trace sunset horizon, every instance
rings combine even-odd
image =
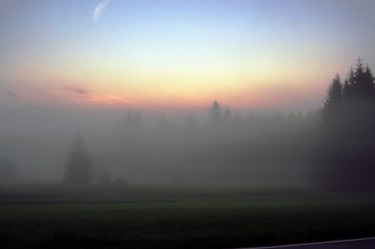
[[[2,35],[0,42],[4,51],[0,63],[0,89],[2,93],[1,104],[8,106],[33,106],[62,107],[73,110],[78,107],[119,109],[160,112],[174,110],[204,110],[215,100],[238,111],[265,110],[281,110],[300,111],[315,110],[321,107],[328,86],[337,72],[343,77],[359,56],[371,66],[375,64],[375,54],[370,48],[375,40],[374,35],[366,30],[374,18],[369,11],[370,2],[365,2],[357,6],[355,1],[343,3],[339,1],[219,1],[130,1],[103,0],[82,2],[70,1],[5,1],[0,6]]]

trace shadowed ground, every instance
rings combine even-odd
[[[347,248],[354,249],[364,249],[375,248],[375,238],[366,238],[362,239],[347,240],[339,241],[323,242],[319,243],[303,244],[295,245],[277,246],[271,247],[263,247],[251,248],[254,249],[349,249]]]
[[[220,196],[200,198],[195,192],[196,199],[192,196],[173,200],[170,195],[158,200],[154,199],[123,202],[85,201],[67,202],[57,201],[41,203],[34,195],[35,201],[12,203],[3,203],[0,207],[0,238],[3,248],[144,248],[240,248],[292,244],[375,236],[375,203],[369,200],[348,198],[334,199],[301,194],[293,196],[288,195],[260,196],[241,195],[237,197]]]

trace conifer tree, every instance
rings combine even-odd
[[[361,60],[362,59],[358,59],[356,69],[351,68],[347,79],[344,86],[344,92],[345,100],[358,102],[359,101],[363,102],[367,102],[373,98],[374,98],[375,87],[374,80],[371,70],[367,64],[366,69]]]
[[[210,111],[211,115],[211,118],[214,123],[218,123],[221,122],[222,118],[222,111],[220,106],[218,102],[216,101],[215,100],[212,106]]]
[[[323,114],[323,120],[326,121],[330,119],[333,115],[334,117],[335,113],[339,112],[339,108],[341,108],[343,101],[343,87],[341,83],[340,76],[337,74],[333,80],[332,83],[329,88],[327,95],[326,102],[325,100],[322,116]]]
[[[315,160],[316,169],[313,175],[313,179],[320,187],[331,190],[369,192],[375,192],[375,139],[372,138],[375,133],[375,110],[374,77],[369,66],[364,67],[360,59],[359,59],[355,70],[351,69],[343,87],[341,84],[340,79],[337,75],[331,85],[328,91],[327,98],[322,111],[322,122],[320,126],[320,133]]]
[[[92,168],[90,160],[87,152],[85,146],[83,139],[81,135],[77,135],[74,140],[72,148],[69,154],[68,161],[66,165],[66,171],[64,177],[64,181],[65,183],[78,185],[91,183],[92,179]]]
[[[0,157],[0,184],[9,183],[10,183],[15,180],[16,172],[15,166],[13,162],[7,158],[3,157]]]
[[[228,106],[225,110],[223,117],[224,120],[228,125],[231,121],[232,123],[233,118],[232,113],[229,108]]]

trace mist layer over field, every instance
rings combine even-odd
[[[309,172],[311,168],[311,155],[317,124],[317,116],[312,113],[304,114],[284,114],[260,113],[236,114],[229,109],[221,108],[219,103],[215,102],[205,113],[183,115],[151,114],[128,111],[107,113],[79,112],[61,114],[33,110],[28,112],[28,118],[17,121],[17,115],[10,117],[8,130],[13,132],[4,133],[0,140],[0,149],[2,157],[11,163],[13,169],[6,173],[10,177],[4,177],[4,182],[63,182],[66,175],[71,153],[76,149],[75,141],[79,135],[82,144],[80,149],[89,157],[90,183],[113,183],[117,181],[125,181],[130,184],[137,184],[181,186],[303,186],[309,186]]]

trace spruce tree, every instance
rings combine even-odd
[[[343,87],[338,76],[336,76],[329,88],[326,101],[322,110],[322,119],[315,159],[316,168],[313,177],[314,182],[319,186],[325,189],[344,191],[369,192],[375,192],[375,139],[372,138],[375,133],[375,109],[374,78],[368,65],[365,68],[359,58],[355,70],[351,69]]]
[[[374,78],[372,74],[371,70],[368,65],[365,68],[360,58],[358,59],[355,71],[351,67],[348,77],[344,86],[344,90],[345,100],[349,101],[360,102],[368,102],[374,98],[375,89]]]
[[[337,113],[342,106],[343,100],[343,87],[341,83],[340,76],[337,74],[333,80],[332,83],[329,88],[324,106],[322,116],[323,114],[323,121],[327,121],[333,116]]]
[[[73,145],[68,157],[68,162],[66,165],[66,171],[64,177],[64,182],[70,184],[79,185],[91,183],[92,179],[92,168],[88,153],[87,153],[83,139],[81,135],[77,135],[73,141]]]
[[[211,116],[211,118],[214,123],[218,123],[222,121],[223,116],[222,115],[222,111],[220,106],[218,102],[216,101],[215,100],[210,110]]]
[[[233,118],[231,110],[230,111],[229,107],[226,107],[223,117],[223,121],[224,120],[226,124],[230,124],[233,120]]]

